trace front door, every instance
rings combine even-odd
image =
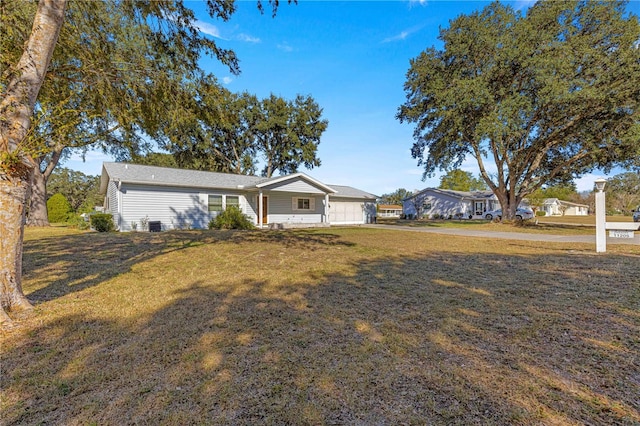
[[[267,224],[268,222],[268,197],[263,195],[262,200],[262,210],[257,214],[261,215],[261,223],[263,224]],[[260,197],[258,194],[257,199],[258,210],[259,208],[260,210],[260,205],[259,201]]]
[[[476,201],[474,204],[474,214],[477,216],[482,216],[484,213],[484,202],[482,201]]]

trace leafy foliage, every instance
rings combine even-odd
[[[198,84],[191,87],[192,95],[189,99],[185,99],[176,115],[180,117],[177,121],[175,131],[163,134],[163,148],[171,153],[177,166],[190,169],[215,171],[242,174],[254,174],[256,150],[254,138],[251,128],[255,111],[259,106],[257,99],[248,93],[234,94],[216,84],[215,80],[203,79]]]
[[[605,189],[606,193],[607,210],[619,213],[629,214],[640,205],[640,173],[626,172],[608,179]]]
[[[412,192],[407,190],[403,188],[400,188],[395,191],[391,193],[382,195],[379,200],[380,203],[385,204],[400,205],[402,204],[402,200],[412,195]]]
[[[85,211],[91,211],[95,205],[100,205],[102,201],[99,191],[99,186],[100,178],[97,176],[92,176],[66,168],[61,168],[54,171],[48,180],[47,187],[49,193],[59,193],[64,195],[69,202],[73,211],[77,213]]]
[[[480,178],[474,178],[472,173],[456,169],[455,169],[450,171],[445,175],[441,177],[439,188],[460,191],[469,191],[486,190],[488,185]]]
[[[212,219],[208,225],[209,229],[238,229],[245,230],[254,229],[254,226],[251,222],[242,212],[237,206],[228,206],[225,210]]]
[[[60,193],[55,193],[47,202],[47,206],[48,214],[50,222],[55,223],[62,223],[67,222],[73,209],[71,205],[67,199],[64,195]]]
[[[261,173],[264,177],[271,177],[277,170],[284,174],[297,172],[299,165],[303,163],[307,170],[320,165],[320,161],[316,156],[317,149],[322,134],[328,126],[328,121],[321,119],[322,110],[312,97],[298,95],[294,101],[287,101],[272,94],[269,98],[263,99],[252,129],[257,140],[257,146],[265,155],[266,164]]]
[[[440,169],[460,166],[468,155],[477,161],[483,179],[498,198],[508,219],[525,196],[546,184],[564,183],[597,167],[607,170],[616,165],[631,165],[640,162],[640,106],[640,50],[636,47],[640,36],[640,25],[636,16],[625,14],[625,1],[599,2],[566,1],[562,2],[538,2],[528,10],[526,16],[496,1],[480,11],[451,21],[449,28],[441,30],[440,39],[444,44],[443,51],[431,46],[412,61],[405,85],[407,100],[398,110],[399,121],[415,124],[412,154],[424,168],[425,177]],[[485,161],[495,161],[496,173],[490,177]]]
[[[112,214],[101,213],[97,213],[90,216],[91,225],[96,231],[101,232],[110,232],[116,229],[113,220]]]

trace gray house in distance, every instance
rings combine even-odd
[[[376,211],[376,196],[349,186],[327,185],[303,173],[270,178],[120,163],[103,163],[100,191],[105,195],[104,212],[112,214],[117,230],[128,231],[141,227],[146,222],[154,222],[162,230],[195,228],[206,229],[209,221],[228,206],[237,206],[259,228],[269,227],[274,228],[364,224],[371,221]]]
[[[490,191],[476,191],[470,192],[438,189],[434,188],[427,188],[403,200],[403,214],[409,218],[452,218],[483,219],[485,212],[501,208],[496,196]]]

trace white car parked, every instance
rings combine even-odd
[[[533,211],[528,209],[522,208],[517,208],[515,218],[519,220],[525,220],[530,219],[534,217]],[[485,219],[490,220],[496,218],[501,219],[502,215],[502,209],[499,209],[491,211],[485,213]]]

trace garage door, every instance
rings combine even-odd
[[[340,202],[332,201],[330,204],[330,220],[331,224],[363,224],[363,210],[361,202]]]

